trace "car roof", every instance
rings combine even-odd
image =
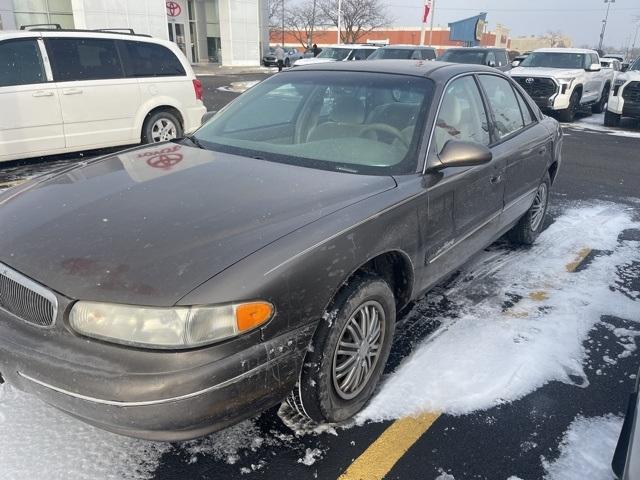
[[[569,48],[542,48],[534,50],[534,52],[547,53],[568,53],[585,54],[598,53],[594,50],[589,49]]]
[[[320,48],[342,48],[346,49],[363,48],[377,49],[381,47],[369,44],[333,44],[331,45],[327,45]]]
[[[110,38],[114,39],[138,41],[160,44],[171,47],[176,44],[167,40],[155,38],[145,35],[140,35],[124,33],[84,30],[15,30],[11,31],[7,30],[0,32],[0,41],[9,39],[30,38],[45,38],[50,37],[63,38]]]
[[[321,63],[298,66],[294,69],[290,70],[291,72],[302,71],[343,71],[392,74],[425,77],[429,77],[438,80],[446,79],[460,74],[476,72],[481,73],[502,74],[497,69],[486,66],[423,60],[368,60],[366,61],[336,62]]]
[[[497,47],[477,46],[473,46],[475,47],[451,47],[446,50],[481,50],[490,51],[488,50],[497,51],[506,51],[506,49],[505,48]]]
[[[395,44],[391,45],[386,45],[380,48],[383,49],[424,49],[435,50],[435,48],[433,47],[426,46],[422,45],[402,44]]]

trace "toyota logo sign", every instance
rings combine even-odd
[[[167,1],[166,3],[167,15],[171,17],[176,17],[180,15],[182,10],[181,6],[176,2],[174,1]]]
[[[524,81],[528,84],[530,84],[534,83],[534,78],[528,78]]]

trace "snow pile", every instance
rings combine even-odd
[[[577,119],[574,123],[568,124],[563,124],[563,126],[578,130],[594,130],[611,135],[632,138],[640,138],[640,130],[633,128],[629,130],[604,126],[604,114],[596,114]],[[626,126],[628,120],[625,119],[623,125]],[[633,125],[633,123],[629,121],[629,126]]]
[[[105,432],[85,424],[54,409],[34,398],[4,385],[0,387],[0,478],[15,480],[45,479],[49,480],[140,479],[151,478],[162,454],[171,448],[169,444],[142,441]]]
[[[485,252],[463,272],[453,288],[445,292],[447,299],[455,305],[455,316],[424,319],[442,321],[442,326],[413,353],[382,386],[381,390],[366,409],[357,417],[357,421],[392,419],[428,411],[462,414],[519,399],[550,381],[559,381],[580,386],[589,385],[582,364],[586,356],[582,343],[602,315],[608,314],[629,320],[640,320],[640,303],[609,287],[618,281],[618,266],[640,260],[640,241],[617,241],[622,230],[640,227],[632,218],[630,210],[618,205],[600,204],[566,210],[540,237],[535,246],[528,250],[496,250]],[[585,269],[572,273],[569,268],[589,249],[607,252],[596,256]],[[426,309],[424,303],[416,306],[411,315],[418,315]],[[428,295],[426,302],[437,305],[440,299]],[[510,307],[508,301],[514,299],[516,303]]]
[[[297,462],[302,464],[306,466],[311,466],[318,460],[322,458],[322,451],[317,448],[310,449],[312,448],[307,448],[304,457],[298,459]]]
[[[260,83],[260,79],[255,81],[249,81],[233,82],[228,86],[222,86],[217,88],[217,90],[226,92],[237,93],[242,93]]]
[[[619,434],[622,427],[623,419],[610,415],[605,417],[587,418],[579,416],[572,422],[564,436],[560,449],[560,457],[555,461],[550,463],[543,460],[543,465],[546,471],[545,480],[612,480],[611,462]]]

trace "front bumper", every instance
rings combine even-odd
[[[302,327],[268,341],[262,342],[262,331],[257,331],[222,344],[188,351],[157,351],[128,348],[76,336],[60,323],[49,330],[29,325],[0,309],[0,374],[8,384],[28,393],[34,394],[44,401],[82,420],[112,432],[150,440],[177,441],[195,438],[226,427],[279,403],[295,385],[313,330],[311,326]]]
[[[640,96],[636,95],[628,95],[627,88],[630,88],[631,82],[628,82],[620,87],[613,89],[609,98],[607,107],[610,112],[624,116],[640,118]]]

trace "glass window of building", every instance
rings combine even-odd
[[[23,25],[55,23],[60,24],[62,28],[73,29],[74,25],[71,0],[14,0],[14,6],[16,25],[19,27]]]

